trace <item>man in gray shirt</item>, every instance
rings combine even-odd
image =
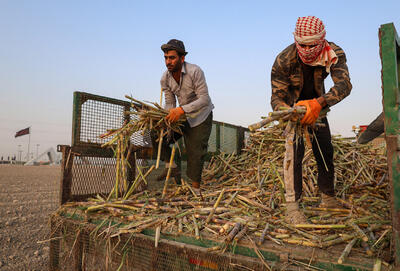
[[[161,48],[164,53],[165,63],[168,70],[164,72],[160,81],[162,90],[165,96],[165,109],[170,110],[166,118],[169,122],[176,122],[181,116],[185,115],[187,120],[182,130],[184,139],[187,158],[187,176],[191,179],[193,189],[199,192],[200,187],[201,177],[204,161],[208,146],[208,142],[212,126],[212,110],[214,107],[208,93],[208,89],[203,71],[196,65],[185,62],[186,51],[183,42],[179,40],[173,39],[166,44],[162,44]],[[182,135],[174,134],[170,141],[167,140],[163,146],[161,156],[162,160],[167,162],[166,167],[171,167],[172,175],[176,178],[181,175],[175,164],[169,165],[168,163],[171,152],[170,144]],[[165,178],[166,170],[159,179]],[[177,107],[176,99],[180,103]]]

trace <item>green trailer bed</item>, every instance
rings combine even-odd
[[[344,247],[340,245],[326,249],[314,248],[292,245],[279,246],[270,241],[266,241],[258,248],[261,255],[265,259],[263,263],[251,242],[244,240],[234,246],[230,246],[224,253],[208,251],[209,249],[221,244],[222,240],[215,240],[206,236],[199,239],[182,234],[162,233],[156,248],[154,238],[155,233],[154,229],[147,229],[137,234],[125,234],[112,238],[105,233],[109,226],[121,227],[125,225],[120,221],[99,227],[102,221],[101,216],[90,218],[76,209],[71,208],[58,214],[54,214],[51,219],[52,234],[51,239],[51,270],[105,270],[106,266],[111,270],[137,270],[237,270],[361,270],[372,270],[375,262],[374,258],[367,258],[365,254],[360,251],[352,251],[352,256],[347,258],[343,264],[336,263]],[[381,270],[388,270],[384,265]]]

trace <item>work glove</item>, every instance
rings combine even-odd
[[[300,120],[301,124],[307,125],[311,125],[315,123],[317,119],[322,108],[322,107],[315,97],[314,99],[307,100],[303,100],[296,103],[295,106],[305,106],[307,110],[303,118]]]
[[[166,116],[166,120],[172,123],[173,123],[179,120],[179,119],[184,113],[182,107],[177,107],[169,110],[169,114]]]

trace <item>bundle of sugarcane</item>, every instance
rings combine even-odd
[[[180,128],[186,120],[185,117],[181,117],[177,122],[171,123],[165,119],[169,112],[160,106],[156,103],[145,103],[127,95],[125,97],[131,101],[131,110],[123,112],[126,115],[132,115],[136,116],[125,122],[121,128],[115,129],[110,129],[104,134],[100,136],[101,138],[112,137],[108,142],[103,144],[103,146],[111,146],[117,142],[119,138],[118,136],[121,135],[124,137],[132,136],[131,135],[136,132],[140,132],[143,134],[152,130],[156,131],[158,135],[162,133],[165,135],[171,131],[173,131],[183,134]]]
[[[135,133],[148,134],[149,136],[151,131],[157,132],[158,144],[158,151],[156,168],[158,168],[161,150],[161,145],[164,137],[171,136],[172,132],[174,132],[182,134],[181,127],[185,121],[185,117],[180,118],[177,122],[171,123],[166,119],[168,112],[156,103],[145,103],[126,95],[126,96],[131,102],[131,110],[123,112],[126,116],[130,115],[129,121],[125,121],[121,128],[108,130],[105,134],[100,135],[101,138],[105,138],[112,137],[109,141],[103,144],[102,147],[109,147],[113,149],[116,157],[116,180],[114,188],[110,194],[109,198],[113,197],[116,198],[123,194],[126,199],[138,186],[141,181],[145,181],[145,178],[137,178],[128,188],[127,175],[126,177],[127,169],[132,165],[129,165],[128,161],[134,147],[130,142],[131,136]],[[148,172],[144,175],[147,175],[151,172]]]
[[[289,121],[289,120],[297,122],[303,117],[306,112],[306,108],[303,106],[295,106],[290,108],[284,107],[278,108],[281,110],[270,112],[268,117],[264,118],[263,119],[263,120],[257,123],[253,124],[248,127],[251,132],[253,132],[257,130],[258,129],[262,128],[271,123],[275,121]],[[316,120],[317,126],[321,121],[322,118],[326,117],[327,113],[329,112],[329,108],[327,107],[320,112],[317,122]]]

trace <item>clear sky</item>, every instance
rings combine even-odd
[[[272,65],[277,54],[293,42],[293,33],[297,17],[312,15],[321,18],[326,27],[327,39],[341,46],[346,52],[353,89],[351,95],[332,108],[329,117],[332,133],[352,136],[352,125],[369,124],[382,110],[382,104],[378,31],[381,24],[393,22],[400,32],[400,1],[355,1],[213,1],[114,1],[88,0],[84,1],[0,0],[0,154],[5,156],[17,154],[19,144],[26,155],[28,144],[28,136],[14,138],[15,131],[31,126],[31,150],[35,155],[38,143],[40,152],[58,144],[71,144],[72,100],[74,91],[83,91],[124,100],[124,94],[130,94],[141,100],[158,101],[160,93],[159,79],[165,70],[161,45],[172,38],[183,39],[188,52],[187,61],[198,65],[204,70],[211,97],[215,106],[213,119],[244,126],[259,121],[261,116],[266,116],[270,110],[270,74]],[[332,83],[329,78],[325,85],[328,90]]]

